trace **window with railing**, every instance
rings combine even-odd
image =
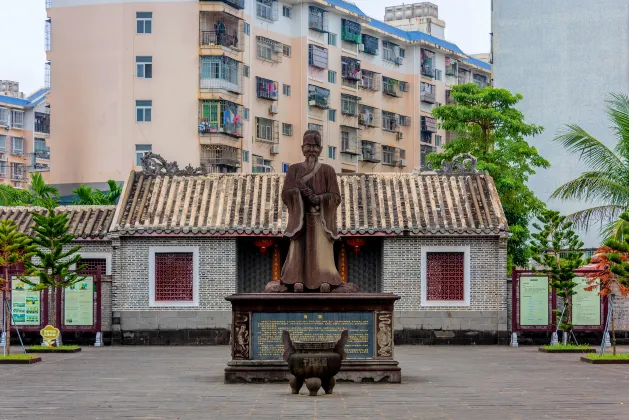
[[[399,129],[399,116],[394,113],[386,111],[382,111],[382,129],[386,131],[397,132]]]
[[[391,62],[399,65],[403,64],[403,58],[400,53],[402,51],[398,45],[387,41],[383,41],[383,60]]]
[[[402,126],[407,127],[411,125],[411,117],[402,115],[399,115],[399,122],[400,126]]]
[[[202,56],[200,59],[200,89],[216,90],[223,89],[231,92],[242,93],[242,70],[239,62],[227,56]]]
[[[44,159],[50,159],[50,149],[46,144],[46,140],[41,138],[35,138],[34,141],[34,151],[36,155],[37,158]]]
[[[378,109],[370,106],[365,105],[361,105],[360,109],[359,124],[370,127],[379,127],[379,116]]]
[[[11,149],[11,153],[16,155],[20,155],[24,154],[24,139],[21,137],[17,137],[13,136],[11,141],[12,145]]]
[[[328,109],[329,107],[330,90],[313,85],[309,85],[309,93],[308,98],[309,106],[311,106],[323,109]]]
[[[270,100],[277,101],[279,96],[279,86],[278,82],[260,77],[256,77],[256,86],[257,98]]]
[[[9,124],[9,109],[4,107],[0,107],[0,126],[8,126]]]
[[[309,6],[309,29],[320,32],[328,32],[328,19],[327,12],[323,9],[319,8],[315,6]]]
[[[475,74],[473,74],[473,80],[476,85],[480,88],[484,88],[488,86],[489,85],[487,76],[483,75]]]
[[[5,135],[0,135],[0,153],[6,153],[7,149],[6,140],[7,140],[7,136]]]
[[[454,98],[452,95],[452,91],[450,90],[446,90],[445,95],[446,99],[446,103],[447,105],[456,103],[455,102]]]
[[[432,117],[425,116],[421,116],[421,130],[424,131],[433,133],[437,131],[437,126],[436,119]]]
[[[24,165],[19,163],[12,163],[11,166],[11,178],[14,179],[20,180],[24,178]]]
[[[234,137],[239,138],[243,137],[243,110],[242,106],[232,102],[224,100],[202,100],[200,106],[200,118],[198,130],[201,135],[225,134]]]
[[[265,37],[257,36],[256,39],[256,57],[260,59],[271,61],[278,63],[282,61],[283,53],[283,44],[279,42]]]
[[[458,84],[466,84],[470,82],[471,80],[471,73],[469,70],[459,67],[458,72]]]
[[[361,34],[361,26],[359,23],[346,19],[342,19],[342,26],[341,37],[343,41],[352,42],[350,43],[360,44],[362,39]]]
[[[35,132],[50,134],[50,115],[48,114],[36,112],[35,115],[35,122],[34,124]]]
[[[200,39],[201,45],[205,47],[216,46],[221,46],[231,48],[239,51],[244,48],[244,22],[229,13],[219,12],[206,12],[202,11],[200,14]]]
[[[259,18],[271,21],[277,21],[279,17],[278,6],[278,0],[256,0],[256,16]]]
[[[240,148],[223,145],[201,145],[201,152],[200,161],[201,165],[207,168],[210,173],[232,173],[236,172],[237,168],[241,166],[241,160],[242,152]]]
[[[363,140],[361,142],[361,160],[368,162],[377,163],[381,161],[381,148],[379,144],[371,141]]]
[[[436,75],[434,73],[435,65],[435,52],[421,48],[421,74],[425,76],[432,78]]]
[[[266,118],[256,117],[256,137],[258,140],[277,143],[279,140],[279,122]]]
[[[50,61],[47,61],[45,64],[45,76],[44,87],[49,88],[51,87],[51,65]]]
[[[317,68],[324,69],[328,68],[328,49],[313,44],[309,44],[308,49],[309,54],[308,57],[308,61],[309,65]]]
[[[421,131],[420,134],[420,140],[423,144],[424,143],[432,144],[432,132],[426,131]]]
[[[308,130],[313,130],[318,131],[320,135],[323,143],[323,125],[312,123],[308,123]]]
[[[381,84],[381,75],[375,72],[363,69],[361,69],[361,78],[362,82],[360,87],[367,90],[374,91],[379,91]]]
[[[364,46],[363,52],[367,54],[374,55],[378,55],[379,51],[379,38],[366,34],[362,34],[362,43]]]
[[[341,126],[341,153],[343,153],[355,155],[359,154],[358,146],[359,142],[359,130],[353,127]]]
[[[352,95],[346,94],[341,94],[341,113],[345,115],[354,116],[358,116],[358,110],[360,98]]]
[[[52,19],[48,18],[45,23],[45,51],[47,52],[51,50],[51,20]]]
[[[436,86],[425,82],[421,82],[420,89],[420,98],[422,102],[434,104],[436,101]]]
[[[7,176],[8,164],[7,162],[1,161],[0,162],[0,176],[1,178],[5,178]]]
[[[272,168],[272,161],[261,156],[256,155],[252,155],[252,173],[271,173],[273,169]]]
[[[361,79],[360,71],[361,73],[360,61],[350,57],[343,56],[341,57],[342,71],[342,78],[356,81]]]
[[[445,58],[445,72],[446,76],[457,76],[457,70],[458,64],[457,60],[451,57],[447,56]]]
[[[390,146],[384,146],[383,144],[382,149],[382,163],[385,164],[390,165],[394,165],[395,163],[395,148]]]
[[[24,127],[24,111],[14,110],[12,110],[12,127],[15,128],[20,128],[20,129]]]
[[[402,97],[404,92],[409,92],[409,85],[407,82],[401,81],[387,77],[382,77],[383,93],[390,96],[397,97]]]

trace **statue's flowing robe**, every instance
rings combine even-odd
[[[334,287],[341,284],[341,278],[336,268],[333,247],[334,242],[338,237],[336,217],[336,211],[341,199],[335,171],[330,165],[317,163],[313,169],[309,169],[305,163],[290,165],[286,176],[282,192],[282,199],[288,210],[288,220],[285,236],[291,239],[290,247],[286,261],[282,269],[281,282],[288,285],[303,283],[305,288],[316,291],[323,283],[327,283]],[[302,197],[299,186],[303,183],[315,193],[320,199],[319,205],[312,205],[307,197]]]

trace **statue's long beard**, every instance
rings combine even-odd
[[[306,158],[306,162],[305,160],[308,169],[310,170],[314,167],[318,160],[315,156],[309,155]]]

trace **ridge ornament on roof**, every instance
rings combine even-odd
[[[142,168],[142,174],[150,176],[173,176],[177,175],[181,176],[208,175],[208,170],[203,166],[195,168],[189,164],[183,169],[179,169],[177,162],[168,162],[158,154],[150,152],[141,158]]]
[[[431,162],[427,163],[428,170],[440,175],[473,175],[481,173],[477,169],[477,158],[468,153],[463,153],[456,156],[449,162],[442,160],[438,167],[434,168]],[[417,174],[419,170],[415,169],[412,173]]]

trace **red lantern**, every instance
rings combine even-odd
[[[255,246],[259,247],[262,254],[266,254],[266,250],[274,244],[274,240],[272,239],[259,239],[254,242]]]
[[[360,250],[360,247],[365,245],[366,243],[366,239],[362,238],[348,238],[346,241],[348,245],[352,247],[354,251],[354,254],[358,254]]]

